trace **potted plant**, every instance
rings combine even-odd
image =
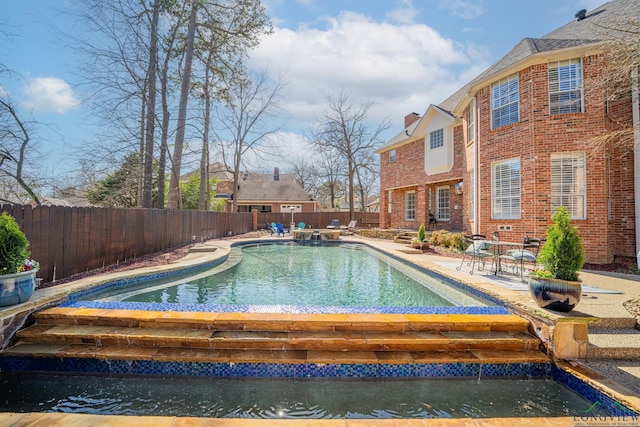
[[[412,240],[412,247],[421,249],[429,247],[429,243],[427,238],[426,237],[425,226],[423,222],[419,227],[418,229],[417,236],[413,239]]]
[[[561,207],[552,216],[553,223],[547,228],[546,237],[546,242],[540,251],[538,258],[539,267],[530,273],[529,280],[529,286],[530,292],[539,306],[551,310],[565,312],[571,311],[579,301],[581,297],[581,282],[577,274],[585,262],[585,256],[581,238],[576,227],[570,224],[571,218],[566,208]]]
[[[0,217],[0,306],[7,306],[25,302],[32,296],[36,284],[35,276],[39,267],[38,263],[29,258],[30,254],[28,249],[29,243],[26,237],[13,217],[4,211]]]

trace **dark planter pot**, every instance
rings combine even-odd
[[[581,282],[568,281],[557,279],[532,276],[529,279],[529,287],[530,293],[538,305],[542,308],[560,312],[569,312],[575,307],[580,300],[581,296]]]
[[[35,289],[37,269],[13,274],[0,275],[0,306],[9,306],[25,302],[31,298]]]

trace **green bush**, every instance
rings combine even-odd
[[[424,223],[419,226],[417,234],[417,241],[420,242],[424,242],[426,238],[425,229]]]
[[[430,244],[434,246],[438,246],[451,249],[458,250],[462,251],[464,244],[463,238],[461,234],[455,234],[450,232],[446,230],[436,230],[431,234]]]
[[[25,264],[30,254],[28,250],[29,243],[26,237],[13,217],[4,211],[0,217],[0,274],[10,274],[20,272],[25,269]]]
[[[543,272],[536,271],[533,275],[546,276],[551,275],[553,278],[570,281],[578,281],[578,271],[583,267],[586,258],[585,256],[581,238],[576,227],[570,224],[571,219],[568,211],[563,206],[553,214],[552,219],[553,223],[547,228],[546,237],[546,242],[540,251],[538,257],[538,261],[542,268]]]

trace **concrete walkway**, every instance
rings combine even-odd
[[[462,262],[460,258],[437,255],[411,249],[407,245],[385,240],[362,239],[356,236],[343,236],[344,240],[361,241],[386,251],[400,258],[430,269],[458,281],[478,288],[505,301],[514,306],[547,319],[554,323],[581,319],[592,324],[590,328],[590,341],[596,341],[600,345],[615,349],[625,348],[640,349],[640,330],[635,329],[637,322],[633,315],[623,306],[623,302],[640,298],[640,276],[616,274],[615,275],[591,271],[583,271],[579,274],[583,282],[583,294],[581,300],[574,310],[568,313],[561,313],[539,308],[529,293],[527,284],[521,282],[520,276],[511,274],[495,275],[489,269],[482,271],[474,271],[473,275],[469,273],[469,267],[465,264],[457,271]],[[631,359],[618,359],[598,360],[582,359],[571,363],[585,371],[592,370],[597,374],[608,379],[609,385],[626,393],[640,395],[640,358],[635,357]],[[609,333],[599,333],[598,325],[603,325]]]

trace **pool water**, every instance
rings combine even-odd
[[[372,307],[402,306],[406,307],[459,306],[483,306],[489,303],[453,287],[430,275],[411,268],[405,264],[363,245],[350,244],[313,246],[289,243],[285,244],[256,244],[233,249],[228,261],[205,273],[168,283],[146,284],[141,288],[118,293],[94,295],[91,299],[101,301],[147,302],[190,304],[221,304]]]
[[[137,415],[254,418],[437,418],[539,417],[568,416],[590,407],[590,403],[560,384],[550,379],[425,379],[399,378],[373,379],[352,378],[346,379],[285,379],[172,377],[135,377],[19,372],[0,373],[3,397],[0,401],[0,411],[23,412],[55,412],[115,415]]]

